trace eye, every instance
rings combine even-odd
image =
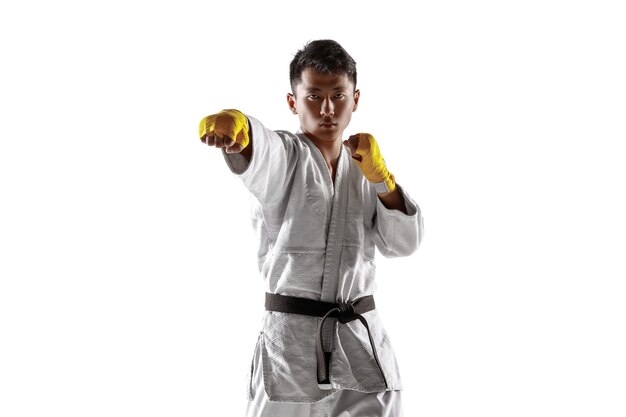
[[[313,100],[315,100],[319,98],[319,96],[312,94],[310,95],[308,95],[307,98]]]
[[[334,96],[337,98],[341,99],[345,98],[345,94],[342,93],[338,93]]]

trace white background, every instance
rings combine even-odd
[[[0,8],[0,416],[236,416],[244,414],[246,377],[263,311],[263,286],[257,272],[247,190],[227,169],[219,152],[203,146],[196,137],[199,118],[225,108],[238,108],[274,129],[296,130],[299,122],[287,109],[288,65],[295,52],[311,39],[331,38],[340,42],[357,61],[361,103],[346,134],[367,131],[376,135],[389,168],[422,208],[427,232],[421,249],[408,259],[379,259],[377,303],[395,348],[405,387],[405,416],[626,416],[625,198],[626,16],[615,1],[447,1],[374,3],[338,0],[311,2],[83,2],[5,2]]]

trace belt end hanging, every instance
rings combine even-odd
[[[318,375],[317,379],[318,383],[319,390],[330,390],[333,388],[329,378],[330,378],[329,366],[330,360],[331,352],[323,352],[323,362],[321,365],[318,361]]]
[[[329,390],[333,389],[331,384],[330,383],[325,381],[324,383],[319,383],[318,381],[318,386],[320,390]]]

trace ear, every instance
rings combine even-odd
[[[297,114],[296,103],[296,101],[294,96],[292,93],[288,93],[287,95],[287,99],[288,105],[293,114]]]
[[[355,112],[357,109],[360,96],[360,90],[356,90],[354,94],[354,104],[352,112]]]

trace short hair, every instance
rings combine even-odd
[[[290,64],[290,82],[293,94],[295,94],[297,84],[302,81],[302,73],[306,68],[311,68],[321,73],[328,74],[347,74],[356,89],[357,75],[356,62],[339,43],[333,40],[326,39],[324,40],[316,40],[308,42],[303,48],[296,53]]]

